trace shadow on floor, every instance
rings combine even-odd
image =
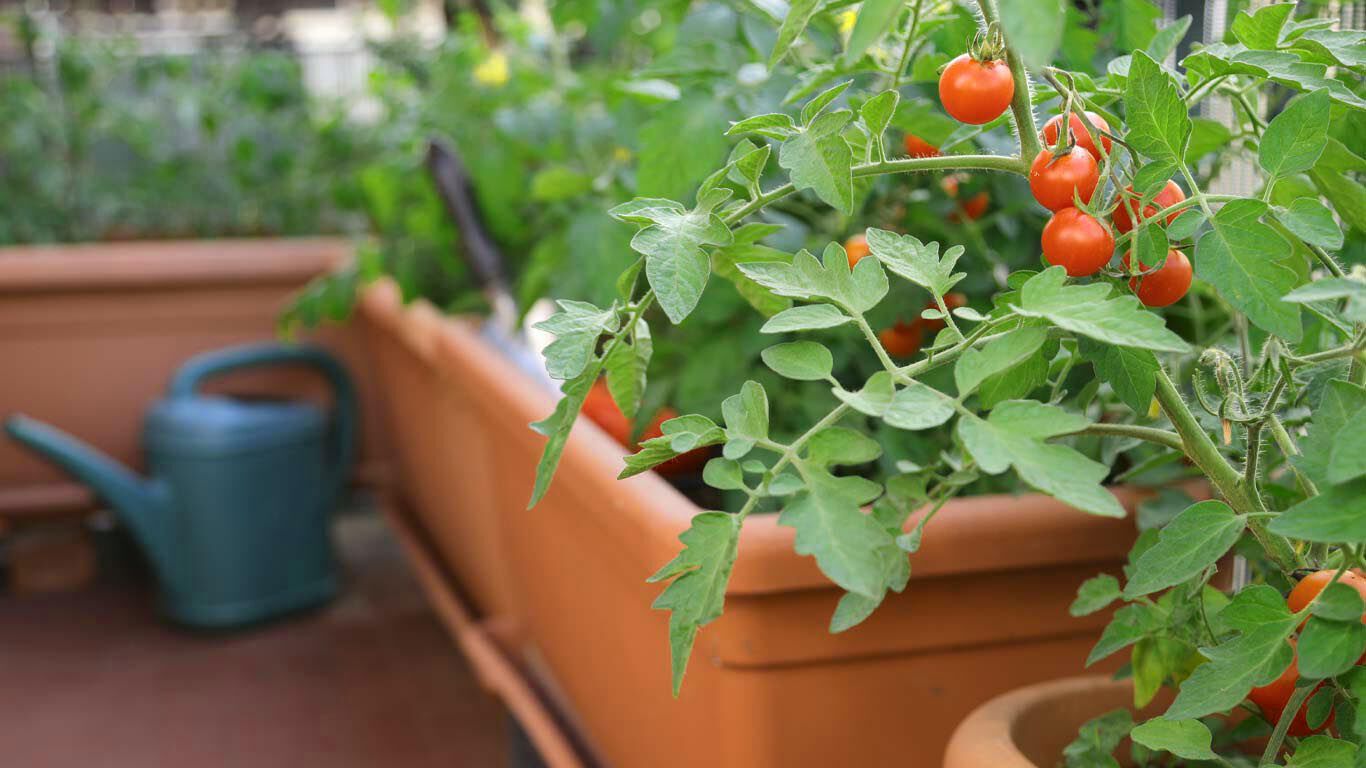
[[[74,594],[0,599],[0,764],[17,768],[153,767],[220,768],[478,767],[506,765],[505,717],[497,702],[484,692],[424,602],[395,542],[378,515],[344,516],[337,528],[347,580],[343,595],[330,606],[311,614],[231,634],[199,634],[171,627],[158,619],[149,585],[105,584]]]

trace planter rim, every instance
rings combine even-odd
[[[973,768],[984,766],[995,768],[1041,768],[1018,748],[1015,732],[1024,718],[1033,711],[1050,706],[1060,701],[1086,698],[1107,701],[1118,696],[1129,696],[1132,689],[1130,681],[1113,679],[1103,675],[1064,678],[1018,688],[988,701],[977,708],[955,729],[946,751],[944,768]]]
[[[1132,520],[1095,517],[1075,510],[1041,493],[1018,495],[990,495],[950,500],[917,555],[912,572],[913,580],[973,573],[1012,571],[1045,566],[1101,564],[1123,559],[1132,544],[1134,529]],[[482,367],[465,366],[459,374],[510,401],[508,428],[525,430],[529,439],[541,440],[525,424],[554,410],[554,397],[488,344],[477,329],[478,318],[451,318],[420,298],[404,307],[398,287],[386,277],[365,287],[358,305],[368,318],[392,332],[429,365],[442,366],[443,357],[483,360]],[[618,482],[623,452],[615,441],[585,419],[573,427],[561,464],[561,472],[591,473],[611,481],[621,503],[603,500],[621,512],[622,536],[643,572],[651,572],[675,553],[678,537],[701,509],[652,471]],[[795,530],[778,524],[776,515],[755,515],[742,529],[738,556],[726,594],[756,595],[797,590],[827,590],[834,587],[810,558],[793,552]],[[1111,489],[1128,509],[1154,492],[1128,486]],[[913,514],[907,524],[908,531],[924,511]]]
[[[298,238],[207,239],[39,245],[0,248],[0,295],[44,292],[125,290],[132,288],[172,288],[221,284],[297,283],[339,267],[352,256],[352,241],[336,237],[302,237]]]

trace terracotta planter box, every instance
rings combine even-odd
[[[134,468],[144,463],[139,439],[146,406],[161,396],[173,370],[194,353],[239,343],[273,339],[277,315],[293,292],[350,256],[351,244],[339,238],[142,242],[0,249],[0,416],[18,410],[73,433]],[[0,440],[0,516],[83,511],[94,505],[93,497],[54,468],[10,440]],[[367,368],[358,342],[347,329],[329,329],[313,336],[345,360],[357,381],[364,408],[359,474],[370,479],[382,477],[376,459],[385,455]],[[325,387],[300,370],[238,376],[223,382],[223,389],[245,393],[323,394]]]
[[[1012,688],[1082,672],[1082,661],[1109,617],[1071,618],[1066,612],[1080,582],[1104,569],[1118,570],[1134,537],[1132,522],[1089,517],[1042,496],[980,497],[953,501],[930,527],[905,594],[891,597],[869,622],[839,636],[826,631],[840,592],[820,574],[812,560],[792,553],[793,531],[765,515],[746,522],[723,616],[701,633],[680,699],[670,697],[666,614],[649,608],[659,588],[644,579],[673,556],[697,507],[653,473],[618,482],[622,451],[611,439],[586,421],[575,427],[550,494],[534,511],[525,509],[543,440],[526,426],[553,410],[553,396],[489,347],[470,321],[445,318],[423,303],[401,308],[393,284],[378,283],[363,296],[361,316],[388,402],[403,494],[422,533],[485,621],[508,628],[522,669],[530,669],[603,764],[618,766],[728,766],[939,765],[953,728],[980,703]],[[1122,489],[1119,497],[1131,509],[1140,496]]]

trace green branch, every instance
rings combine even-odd
[[[1084,435],[1094,435],[1111,437],[1129,437],[1160,445],[1184,453],[1185,447],[1181,438],[1177,433],[1162,429],[1128,424],[1095,423],[1075,432],[1069,434]]]
[[[1015,89],[1011,105],[1024,164],[1031,162],[1042,149],[1039,138],[1039,131],[1033,116],[1028,72],[1022,60],[1013,46],[1007,46],[1007,61],[1012,73]],[[988,26],[995,24],[1000,26],[1000,15],[995,0],[979,0],[979,5],[984,20]]]

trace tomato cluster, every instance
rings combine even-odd
[[[607,386],[606,378],[600,378],[591,387],[582,406],[582,413],[625,448],[634,452],[639,449],[638,443],[631,440],[632,423],[618,407]],[[692,473],[700,470],[710,457],[708,449],[697,449],[678,456],[655,467],[655,471],[666,476],[674,476]],[[657,411],[649,426],[642,433],[640,442],[663,436],[662,423],[680,415],[673,409],[667,406]]]
[[[1265,718],[1273,725],[1278,722],[1295,690],[1299,676],[1297,650],[1296,656],[1284,672],[1269,684],[1252,689],[1248,698],[1260,708]],[[1287,606],[1291,612],[1299,612],[1308,606],[1333,580],[1338,571],[1331,569],[1316,572],[1305,577],[1295,586],[1287,597]],[[1325,721],[1316,727],[1310,727],[1308,720],[1308,698],[1295,715],[1287,733],[1292,736],[1302,737],[1326,731],[1334,722],[1334,714],[1331,710]],[[1366,578],[1352,571],[1345,571],[1337,582],[1356,589],[1366,600]],[[1325,685],[1327,681],[1322,681],[1314,688],[1315,693]],[[1358,663],[1366,662],[1366,655]],[[1366,624],[1366,614],[1361,619]],[[1291,639],[1292,646],[1296,645],[1296,641]]]

